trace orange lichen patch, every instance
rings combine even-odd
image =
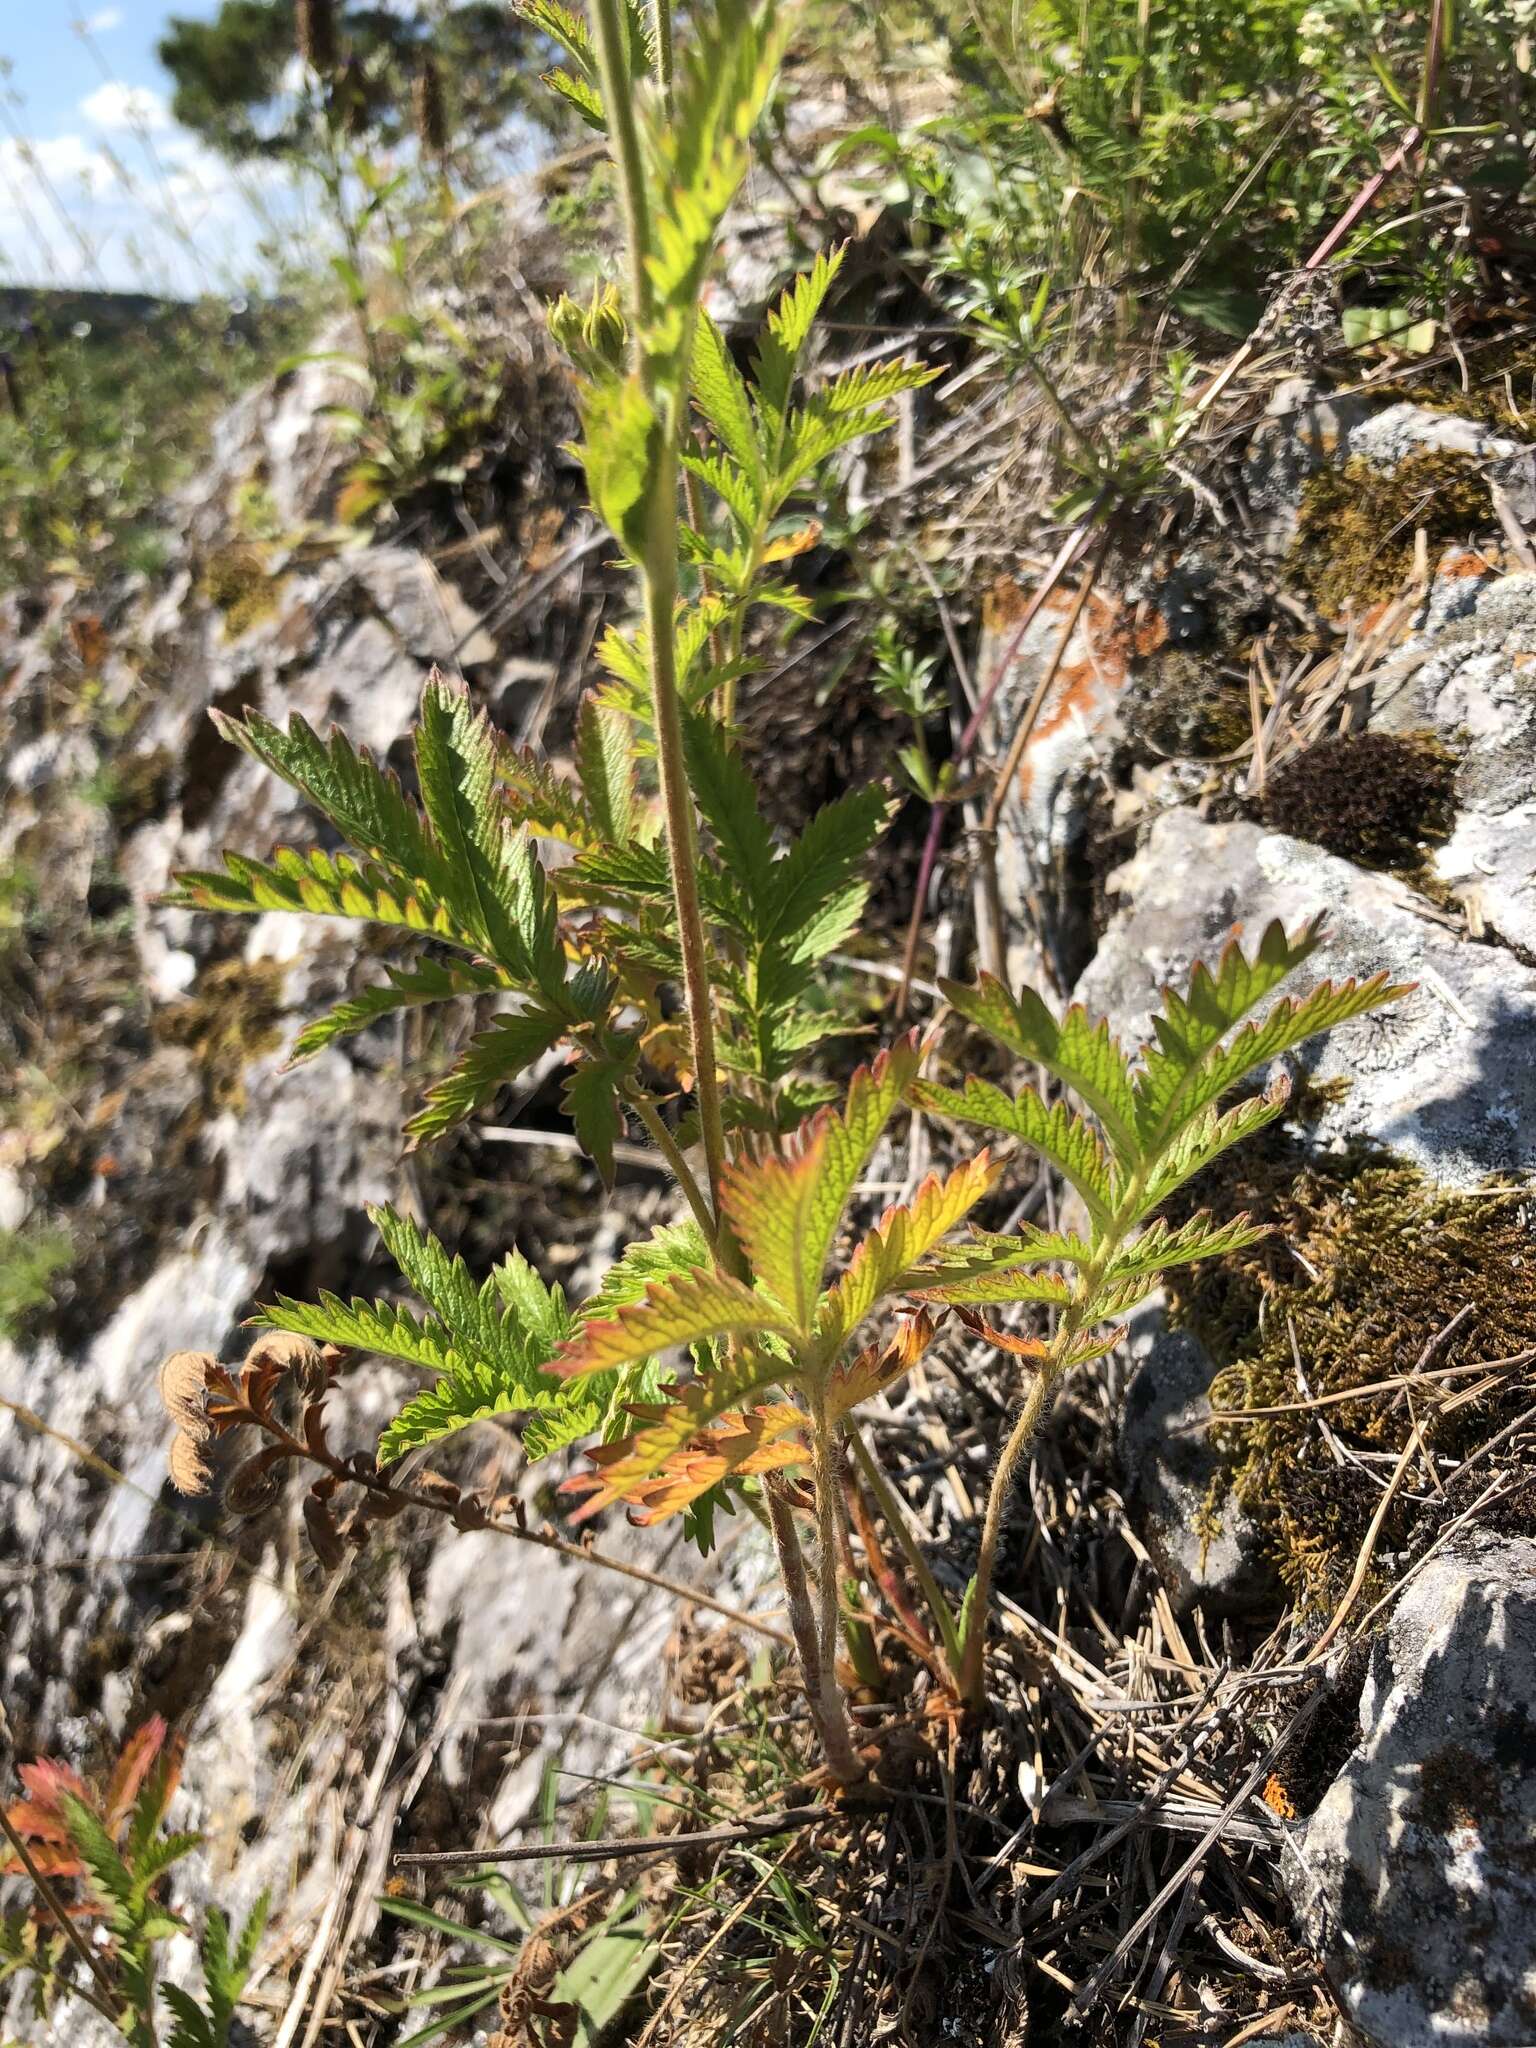
[[[1135,650],[1135,625],[1119,603],[1094,593],[1072,636],[1067,652],[1043,704],[1020,765],[1017,786],[1021,801],[1029,803],[1037,763],[1071,732],[1093,733],[1103,725],[1123,690]],[[1074,602],[1070,594],[1058,594],[1042,608],[1061,618]]]
[[[1027,608],[1029,598],[1015,579],[1006,574],[1000,574],[985,595],[983,603],[983,625],[990,630],[1006,629],[1017,623]]]
[[[1493,566],[1483,555],[1473,551],[1464,551],[1447,557],[1439,564],[1436,574],[1439,579],[1450,581],[1486,578],[1495,573]]]

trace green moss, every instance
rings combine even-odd
[[[1439,362],[1419,375],[1401,374],[1391,386],[1381,387],[1384,395],[1482,424],[1525,440],[1529,439],[1532,412],[1536,410],[1536,342],[1524,331],[1509,339],[1466,338],[1453,359]],[[1462,388],[1463,363],[1471,388]]]
[[[1358,457],[1341,467],[1322,467],[1304,486],[1296,535],[1287,566],[1324,613],[1335,616],[1398,595],[1411,576],[1416,530],[1425,529],[1431,552],[1489,531],[1496,525],[1487,488],[1472,458],[1443,450],[1427,450],[1407,458],[1389,473]]]
[[[1372,869],[1417,867],[1425,845],[1446,838],[1454,821],[1455,758],[1432,737],[1367,732],[1326,738],[1289,759],[1267,782],[1261,807],[1266,824]]]
[[[53,1301],[56,1283],[74,1262],[74,1247],[68,1234],[60,1227],[28,1221],[19,1228],[0,1230],[0,1339],[15,1341],[36,1325],[41,1312]]]
[[[281,1043],[285,970],[281,963],[268,961],[249,963],[236,959],[210,966],[200,977],[192,995],[163,1009],[154,1020],[157,1034],[164,1042],[191,1049],[201,1066],[208,1098],[214,1109],[238,1109],[244,1102],[244,1074],[250,1062]]]
[[[283,579],[270,574],[267,548],[253,541],[239,541],[217,549],[205,563],[199,587],[204,598],[223,615],[226,640],[235,641],[261,622],[275,615]]]
[[[1412,1401],[1378,1395],[1311,1408],[1297,1404],[1412,1373],[1431,1346],[1431,1370],[1509,1357],[1536,1346],[1536,1245],[1528,1193],[1487,1189],[1460,1195],[1435,1188],[1416,1170],[1363,1152],[1309,1163],[1302,1140],[1275,1132],[1200,1178],[1188,1207],[1243,1208],[1275,1227],[1272,1235],[1247,1251],[1176,1277],[1173,1319],[1195,1329],[1218,1363],[1211,1405],[1228,1416],[1211,1430],[1225,1467],[1207,1507],[1214,1520],[1231,1494],[1255,1517],[1284,1582],[1305,1608],[1325,1608],[1337,1599],[1353,1570],[1391,1463],[1408,1439],[1415,1417],[1426,1426],[1432,1451],[1461,1460],[1531,1401],[1530,1375],[1508,1374],[1498,1387],[1458,1406],[1442,1405],[1428,1392]],[[1399,1492],[1376,1549],[1377,1573],[1445,1506],[1416,1483]],[[1367,1461],[1338,1463],[1323,1424],[1339,1444]],[[1435,1342],[1462,1308],[1471,1308],[1448,1337]]]

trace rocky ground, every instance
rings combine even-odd
[[[1163,1699],[1150,1642],[1230,1717],[1238,1679],[1334,1706],[1324,1782],[1235,1804],[1247,1882],[1294,1947],[1279,1961],[1179,1949],[1217,1908],[1194,1892],[1147,1997],[1200,1978],[1212,2031],[1166,2039],[1324,2038],[1337,2013],[1379,2048],[1515,2048],[1536,2038],[1536,1742],[1528,1719],[1536,1645],[1536,1314],[1523,1187],[1536,1133],[1536,564],[1525,530],[1536,436],[1456,410],[1444,387],[1343,397],[1272,375],[1187,542],[1152,547],[1120,534],[1037,710],[996,851],[1010,967],[1139,1033],[1158,990],[1240,927],[1330,915],[1322,972],[1412,980],[1410,997],[1308,1049],[1284,1139],[1231,1190],[1286,1224],[1265,1272],[1235,1271],[1141,1315],[1124,1360],[1070,1399],[1040,1450],[1030,1490],[1113,1525],[1115,1606],[1032,1608],[1042,1559],[1019,1538],[1014,1635],[1051,1637],[1045,1673],[1017,1678],[1047,1726],[1051,1684]],[[52,1305],[0,1343],[0,1537],[5,1727],[15,1751],[89,1754],[154,1710],[188,1728],[187,1819],[208,1831],[193,1890],[239,1908],[267,1884],[282,1898],[259,1985],[279,2048],[319,2041],[345,1978],[358,2039],[384,2040],[365,2003],[390,1850],[499,1840],[538,1812],[548,1768],[600,1769],[664,1703],[672,1604],[487,1535],[424,1527],[347,1573],[320,1575],[299,1534],[297,1503],[243,1528],[173,1501],[155,1366],[181,1346],[239,1356],[241,1320],[269,1291],[368,1290],[379,1276],[365,1205],[387,1198],[430,1221],[480,1266],[514,1241],[575,1295],[602,1252],[667,1214],[667,1185],[630,1168],[595,1226],[587,1170],[562,1148],[556,1092],[538,1081],[443,1157],[402,1156],[403,1101],[443,1051],[391,1023],[284,1070],[294,1031],[358,975],[356,936],[274,913],[248,926],[160,908],[172,872],[312,834],[296,798],[212,733],[209,708],[302,715],[391,755],[433,662],[460,671],[507,731],[558,750],[615,582],[568,459],[565,390],[530,319],[508,344],[530,395],[503,473],[505,577],[423,515],[367,546],[329,528],[340,460],[317,409],[334,393],[322,366],[253,392],[224,420],[165,575],[88,609],[66,588],[11,601],[0,631],[0,869],[26,879],[1,964],[8,1013],[0,1226],[70,1234]],[[951,598],[982,683],[999,673],[997,754],[1058,655],[1068,596],[1053,596],[1021,639],[1016,600],[1056,541],[1022,529]],[[1060,1731],[997,1766],[1015,1789],[1037,1770],[1026,1855],[1057,1868],[1094,1837]],[[1028,1875],[1013,1910],[1040,2013],[1091,1965],[1030,1933]],[[942,967],[968,969],[968,854],[961,845],[930,907]],[[940,391],[911,458],[959,476],[969,403]],[[352,1375],[336,1435],[368,1443],[400,1384],[379,1366]],[[950,1462],[975,1489],[998,1425],[940,1405],[921,1427],[970,1436]],[[1216,1819],[1261,1751],[1236,1738],[1198,1794]],[[749,1598],[759,1566],[744,1538],[707,1569]],[[932,1531],[962,1581],[964,1486]],[[486,1426],[458,1450],[477,1477],[495,1471],[505,1440]],[[1357,529],[1377,478],[1402,482],[1374,542]],[[20,2039],[89,2044],[89,2022],[70,2011]],[[1011,2041],[1002,1992],[966,2039]],[[1158,1854],[1195,1845],[1151,1803]],[[604,1539],[654,1557],[638,1531]]]

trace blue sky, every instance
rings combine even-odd
[[[291,213],[292,201],[276,172],[235,174],[169,120],[168,83],[153,50],[170,14],[207,18],[217,11],[217,0],[14,0],[0,10],[0,56],[9,64],[8,98],[0,108],[0,281],[11,283],[82,283],[177,292],[238,288],[257,269],[262,210]]]

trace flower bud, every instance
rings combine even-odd
[[[585,374],[595,376],[606,370],[621,371],[626,367],[629,336],[618,287],[611,284],[597,288],[589,305],[584,307],[564,293],[549,309],[548,320],[552,336]]]

